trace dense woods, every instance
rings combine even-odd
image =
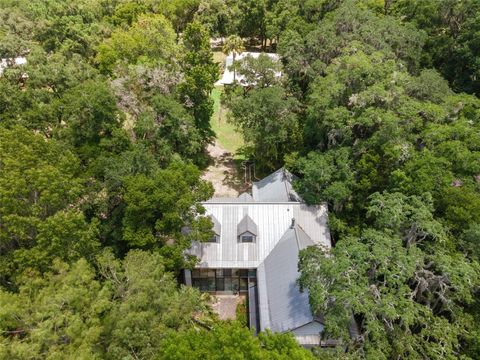
[[[107,0],[0,0],[0,56],[9,63],[0,76],[0,359],[480,359],[480,99],[480,0]],[[299,284],[309,293],[312,310],[323,315],[326,337],[343,340],[337,350],[303,350],[289,334],[253,333],[239,323],[220,321],[208,304],[208,296],[178,283],[179,270],[194,266],[196,259],[184,254],[194,240],[206,241],[213,236],[212,225],[200,203],[213,195],[212,185],[199,177],[208,162],[206,147],[216,137],[209,123],[215,109],[211,93],[220,75],[220,65],[213,60],[210,38],[223,38],[227,52],[247,48],[279,53],[280,64],[263,55],[234,64],[235,71],[246,78],[250,86],[230,86],[221,99],[229,109],[229,119],[246,141],[241,153],[265,173],[284,166],[300,177],[294,186],[308,203],[328,203],[330,229],[335,245],[330,251],[313,247],[301,251]],[[15,66],[13,58],[26,56],[27,64]],[[358,326],[358,336],[347,333],[353,321]]]

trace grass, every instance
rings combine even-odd
[[[217,139],[221,146],[233,154],[236,154],[237,150],[244,144],[242,136],[235,128],[233,125],[227,122],[228,109],[222,106],[220,102],[221,93],[223,92],[223,86],[217,86],[212,92],[211,96],[214,101],[214,113],[210,121],[212,128],[216,134]]]
[[[214,62],[220,63],[222,67],[222,69],[225,61],[226,56],[223,52],[219,51],[214,51],[213,54],[213,58]]]

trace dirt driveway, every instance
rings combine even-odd
[[[215,190],[214,197],[236,197],[241,193],[248,189],[248,184],[244,184],[244,176],[241,164],[237,164],[234,160],[232,154],[226,150],[216,141],[215,144],[208,145],[207,150],[211,157],[211,163],[202,176],[202,179],[212,182]]]

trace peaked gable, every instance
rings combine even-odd
[[[250,233],[256,236],[258,236],[258,228],[256,223],[252,220],[248,214],[243,217],[243,218],[237,226],[237,235],[239,236],[245,233]]]
[[[284,168],[280,168],[280,169],[261,180],[253,183],[252,190],[253,197],[255,201],[268,202],[278,202],[301,201],[301,197],[294,191],[292,184],[296,178],[294,175]]]

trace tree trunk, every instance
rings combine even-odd
[[[234,73],[233,74],[233,83],[235,83],[236,79],[236,72],[235,63],[236,53],[237,52],[233,51],[233,59],[232,64]]]

